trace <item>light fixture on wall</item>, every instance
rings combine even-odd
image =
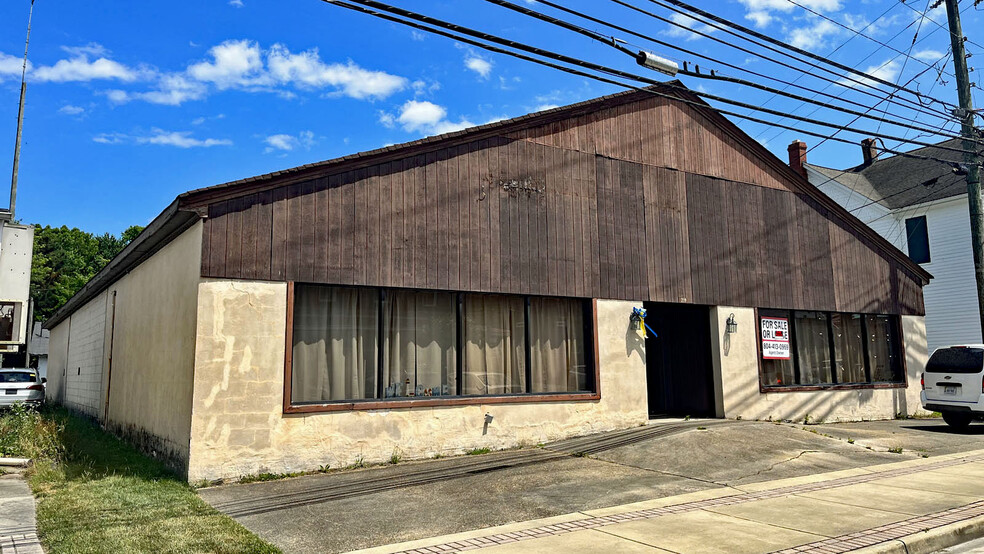
[[[726,322],[726,334],[732,334],[737,332],[737,327],[738,325],[734,313],[731,313],[728,318]]]

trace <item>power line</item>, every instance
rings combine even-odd
[[[863,33],[864,30],[872,24],[870,23],[860,30],[856,30],[807,6],[800,3],[795,0],[785,0],[788,2],[812,14],[838,26],[852,32],[857,36],[860,36],[878,44],[883,48],[887,48],[894,51],[899,54],[903,54],[903,52],[884,42]],[[928,63],[920,59],[916,58],[917,61],[928,66]],[[894,4],[890,6],[889,11],[895,7]],[[953,76],[953,73],[947,73],[948,76]]]
[[[744,68],[668,43],[661,41],[607,21],[602,20],[576,10],[562,6],[548,0],[539,0],[540,3],[580,18],[607,26],[611,28],[643,39],[670,48],[741,71],[772,80],[810,92],[864,108],[868,108],[868,105],[803,86]],[[600,33],[539,12],[511,4],[492,2],[499,5],[581,34],[603,43],[613,46],[623,52],[634,54],[621,47],[618,40]],[[747,80],[725,75],[712,71],[708,74],[685,70],[679,73],[700,79],[724,81],[761,90],[786,97],[824,107],[831,107],[830,105],[808,98]],[[916,123],[916,119],[901,117],[906,121]],[[944,116],[933,114],[926,114],[941,118]]]
[[[467,38],[457,34],[409,21],[400,17],[415,19],[433,25],[443,24],[448,27],[454,27],[456,31],[466,28],[372,0],[321,0],[327,3],[350,9],[453,39],[490,51],[507,55],[563,71],[572,74],[670,99],[676,102],[696,106],[702,110],[709,107],[706,103],[695,101],[664,93],[568,67],[563,66]],[[955,162],[934,158],[892,151],[891,152],[899,155],[918,159],[933,160],[953,167]],[[526,48],[546,52],[514,41],[488,36],[510,44],[511,48],[521,49]],[[684,87],[679,87],[670,83],[653,82],[658,85],[681,90],[685,93],[699,94]],[[802,129],[784,126],[788,129],[812,136],[824,137],[825,135]],[[767,120],[746,117],[751,121],[769,125],[777,125]],[[743,117],[735,112],[716,109],[719,114]],[[581,60],[574,60],[582,67],[597,65]],[[824,122],[818,122],[813,124],[835,127],[841,126]],[[376,11],[377,9],[401,16],[397,17]],[[852,144],[854,143],[845,139],[833,139],[838,141]],[[948,150],[948,148],[926,143],[926,145]],[[480,35],[486,34],[468,29],[473,33]],[[866,133],[855,130],[851,132]]]
[[[666,83],[636,74],[612,68],[508,39],[428,16],[373,0],[349,0],[354,3],[382,10],[399,16],[467,35],[557,61],[591,70],[652,85],[660,85],[676,88],[680,87],[671,83]],[[684,89],[701,97],[743,108],[748,108],[773,115],[784,116],[783,112],[703,92]],[[863,130],[815,119],[791,115],[787,117],[811,124],[896,140],[896,136]],[[917,141],[908,142],[925,146],[933,146],[935,144]],[[955,152],[964,152],[959,149],[951,149]],[[496,2],[501,0],[490,0]]]
[[[664,7],[692,18],[694,17],[681,10],[686,10],[710,20],[779,47],[781,50],[764,46],[770,50],[794,59],[798,59],[782,50],[788,50],[829,65],[846,72],[854,74],[862,78],[861,81],[848,77],[853,82],[869,86],[864,80],[870,80],[908,93],[920,98],[925,98],[929,101],[939,103],[945,106],[954,106],[953,104],[934,98],[928,98],[917,91],[913,91],[904,87],[899,87],[891,82],[872,75],[789,44],[691,5],[679,0],[646,0],[650,3]],[[810,62],[805,62],[811,66],[836,75],[833,71]],[[720,29],[749,42],[755,42],[743,36],[724,29]],[[668,2],[673,6],[667,6]]]

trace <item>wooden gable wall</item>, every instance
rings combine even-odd
[[[504,136],[488,138],[210,204],[205,222],[202,267],[203,277],[250,279],[695,303],[702,304],[914,314],[924,313],[919,280],[812,199],[785,186],[783,176],[687,106],[648,100]]]

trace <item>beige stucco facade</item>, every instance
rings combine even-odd
[[[711,309],[711,319],[714,366],[718,415],[730,418],[803,421],[808,415],[811,421],[847,421],[869,419],[887,419],[899,414],[912,415],[923,412],[919,399],[920,385],[918,380],[928,358],[923,317],[902,316],[903,339],[906,355],[906,388],[780,392],[760,393],[759,382],[757,322],[754,308],[716,307]],[[732,312],[738,324],[738,332],[727,334],[725,323]]]
[[[191,412],[202,235],[202,223],[196,223],[51,330],[49,361],[49,396],[67,406],[103,421],[113,430],[177,467],[185,466],[190,442]]]
[[[593,401],[477,405],[283,415],[283,401],[287,292],[286,284],[243,281],[205,280],[199,285],[198,339],[189,480],[232,478],[260,472],[289,472],[350,465],[360,460],[370,463],[387,461],[394,452],[406,459],[458,454],[477,448],[507,448],[642,424],[647,420],[646,377],[644,342],[638,330],[630,327],[629,316],[636,302],[597,301],[601,400]],[[486,429],[484,422],[486,412],[495,418]]]

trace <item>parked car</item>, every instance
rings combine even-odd
[[[20,403],[37,406],[43,405],[45,398],[45,379],[40,378],[39,373],[33,369],[0,369],[0,408],[7,407]]]
[[[965,429],[972,421],[984,419],[984,345],[980,344],[941,347],[935,350],[927,363],[922,379],[921,401],[924,409],[941,413],[944,420],[951,427],[957,429]]]

